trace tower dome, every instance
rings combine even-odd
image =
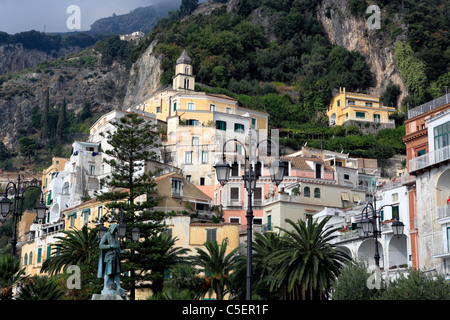
[[[183,50],[183,52],[179,58],[177,59],[176,63],[179,64],[188,64],[188,65],[192,64],[192,62],[191,58],[187,55],[186,50]]]

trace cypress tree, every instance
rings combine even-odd
[[[47,144],[49,137],[49,129],[48,125],[49,113],[50,106],[49,95],[49,89],[47,89],[46,96],[46,100],[43,111],[41,117],[41,121],[40,138],[41,142],[45,145]]]
[[[66,115],[66,100],[64,97],[63,104],[60,109],[59,114],[56,130],[56,134],[60,141],[63,141],[65,137],[64,138],[65,129],[67,124]]]

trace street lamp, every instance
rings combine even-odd
[[[252,283],[252,227],[254,215],[253,216],[252,200],[252,196],[256,187],[256,183],[260,175],[256,173],[256,172],[252,165],[250,156],[252,149],[249,144],[249,156],[247,156],[247,149],[243,143],[236,139],[229,139],[223,144],[222,157],[222,161],[214,166],[216,173],[217,179],[223,187],[229,180],[231,170],[231,166],[226,163],[225,150],[226,144],[231,141],[241,144],[244,150],[244,158],[245,162],[244,169],[244,174],[242,177],[244,181],[244,186],[248,194],[248,207],[246,216],[247,220],[247,259],[246,292],[246,300],[251,300],[252,291],[251,287]],[[276,161],[270,168],[272,182],[278,186],[283,179],[285,171],[285,164],[278,161]],[[265,139],[258,143],[255,149],[255,154],[261,143],[269,141],[278,147],[276,143],[272,140]],[[250,133],[250,138],[249,140],[251,144],[251,130]]]
[[[0,223],[4,223],[6,221],[12,205],[13,203],[13,210],[12,214],[14,219],[13,235],[11,241],[12,250],[12,254],[14,257],[16,253],[17,235],[17,225],[19,222],[21,216],[22,216],[24,197],[25,192],[29,189],[34,188],[40,191],[41,195],[41,199],[40,203],[36,205],[35,209],[37,213],[37,221],[41,221],[45,219],[45,216],[48,209],[44,202],[44,195],[42,191],[39,187],[35,186],[29,186],[23,189],[21,186],[21,179],[19,174],[16,184],[11,181],[7,184],[4,197],[0,201]],[[8,193],[10,190],[14,190],[14,202],[8,198]]]
[[[377,267],[380,267],[379,262],[380,258],[378,246],[378,242],[377,238],[381,238],[381,221],[380,223],[381,214],[379,214],[383,208],[389,206],[392,208],[394,206],[389,204],[381,206],[377,212],[376,205],[376,198],[374,195],[374,199],[373,203],[367,203],[362,212],[362,219],[357,224],[358,235],[363,239],[369,236],[373,237],[375,241],[375,253],[374,257],[375,261]],[[395,237],[400,238],[403,234],[404,228],[404,224],[400,221],[398,215],[395,220],[392,224],[393,232]],[[369,218],[369,208],[370,210],[373,217]]]

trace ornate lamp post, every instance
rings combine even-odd
[[[236,139],[229,139],[223,144],[222,161],[214,166],[219,183],[223,186],[228,182],[231,170],[231,166],[226,163],[225,151],[225,147],[228,142],[234,141],[242,145],[244,152],[244,156],[245,162],[243,179],[245,188],[248,194],[248,207],[246,216],[247,220],[247,257],[246,290],[246,300],[251,300],[252,290],[251,286],[252,282],[252,229],[253,219],[252,196],[256,186],[256,182],[260,175],[256,173],[251,162],[250,154],[252,150],[250,145],[249,148],[249,156],[247,156],[247,149],[243,143]],[[285,172],[285,164],[279,161],[276,161],[270,165],[270,171],[272,182],[278,186],[283,179]],[[274,141],[265,139],[257,144],[255,151],[259,149],[259,145],[263,142],[267,142],[269,141],[278,147]],[[251,140],[251,130],[250,132],[250,142]]]
[[[388,206],[393,207],[393,205],[385,205],[380,207],[377,212],[376,205],[376,199],[374,195],[374,199],[373,203],[367,203],[362,212],[362,219],[357,223],[358,234],[362,240],[367,237],[372,236],[375,241],[375,253],[374,257],[377,268],[381,266],[379,264],[380,258],[377,238],[381,238],[381,220],[380,222],[381,215],[380,213],[383,208]],[[392,224],[393,232],[395,237],[399,238],[403,235],[404,225],[400,220],[398,216],[395,217],[396,220]],[[369,208],[372,214],[369,219]]]
[[[17,225],[22,215],[23,208],[24,196],[25,192],[29,189],[34,188],[40,191],[41,195],[41,200],[39,204],[37,204],[35,208],[37,213],[37,221],[41,221],[45,219],[45,216],[48,209],[44,202],[44,195],[42,191],[39,187],[35,186],[29,186],[24,189],[21,185],[21,179],[19,174],[16,184],[11,181],[7,184],[4,197],[0,201],[0,223],[4,223],[6,221],[12,205],[13,204],[12,214],[14,221],[13,233],[11,241],[12,249],[12,254],[14,257],[16,253],[17,235]],[[14,190],[14,196],[13,201],[7,197],[10,190]]]

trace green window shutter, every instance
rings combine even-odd
[[[47,248],[47,252],[46,259],[49,259],[51,255],[51,253],[52,245],[48,245]]]
[[[363,112],[356,112],[356,118],[365,118],[365,113]]]
[[[42,253],[42,248],[38,248],[38,250],[37,263],[41,263]]]

